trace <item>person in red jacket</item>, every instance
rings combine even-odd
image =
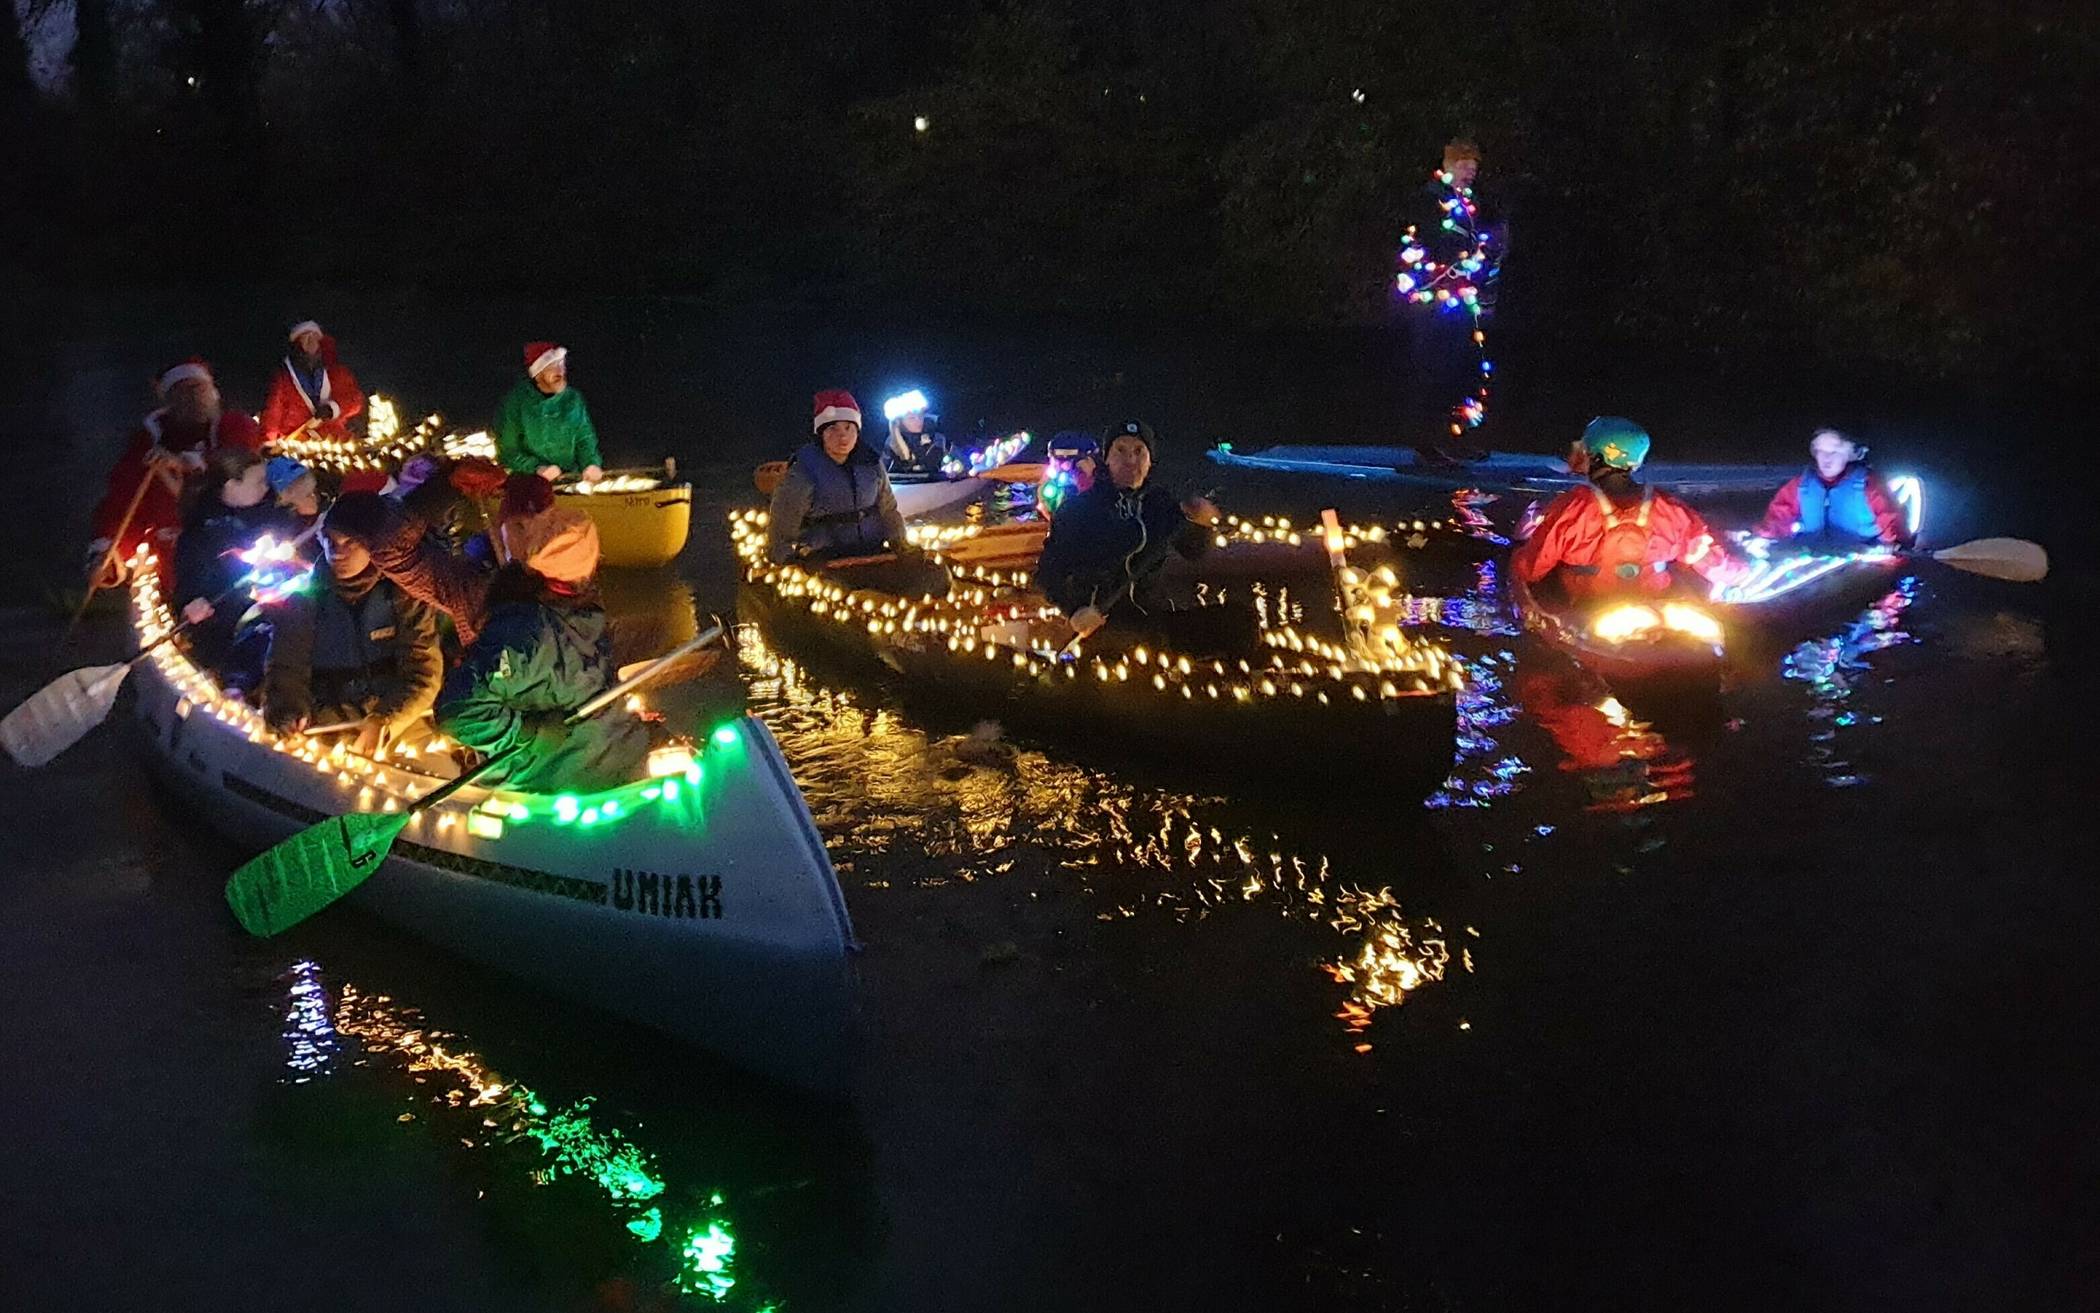
[[[276,372],[260,421],[266,442],[277,442],[311,424],[310,436],[335,441],[352,440],[346,422],[363,411],[364,397],[352,373],[338,361],[335,341],[315,321],[306,320],[292,326],[288,335],[290,347]]]
[[[1531,535],[1511,556],[1511,569],[1527,583],[1537,583],[1557,573],[1571,599],[1588,600],[1632,593],[1657,594],[1671,589],[1680,566],[1708,579],[1725,578],[1733,562],[1697,511],[1673,495],[1637,483],[1632,476],[1645,459],[1653,440],[1640,426],[1620,417],[1599,417],[1585,429],[1582,444],[1588,459],[1589,484],[1564,492],[1549,505]]]
[[[164,370],[155,384],[164,405],[147,415],[109,477],[107,488],[91,519],[94,539],[87,550],[90,579],[101,588],[123,582],[133,553],[143,544],[153,548],[165,577],[173,570],[174,543],[181,526],[181,494],[185,481],[203,469],[207,457],[219,448],[261,449],[262,435],[254,421],[238,410],[226,409],[208,364],[195,358]]]
[[[1810,444],[1813,466],[1781,487],[1770,503],[1756,535],[1773,539],[1790,539],[1819,546],[1855,548],[1877,543],[1893,546],[1909,546],[1908,518],[1885,482],[1864,463],[1865,450],[1834,428],[1817,430]]]

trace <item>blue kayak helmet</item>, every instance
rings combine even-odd
[[[1638,469],[1648,456],[1653,441],[1645,429],[1632,421],[1621,417],[1605,416],[1593,419],[1586,427],[1582,436],[1582,445],[1593,464],[1630,472]]]

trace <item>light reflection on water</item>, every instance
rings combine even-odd
[[[1006,742],[990,727],[950,739],[930,736],[866,695],[822,684],[802,665],[772,648],[755,625],[738,631],[753,707],[778,737],[842,875],[877,890],[901,879],[923,888],[1006,875],[1022,862],[1077,876],[1082,890],[1100,902],[1095,919],[1106,921],[1152,914],[1191,924],[1229,907],[1261,902],[1300,922],[1324,927],[1347,940],[1322,969],[1345,988],[1344,1019],[1402,1003],[1415,989],[1445,979],[1449,955],[1434,922],[1406,914],[1382,872],[1372,882],[1344,878],[1325,855],[1231,823],[1232,805],[1223,798],[1143,788]]]
[[[739,1267],[735,1227],[720,1190],[672,1190],[655,1155],[595,1108],[590,1095],[553,1107],[529,1086],[499,1074],[469,1047],[466,1039],[428,1025],[417,1009],[344,981],[331,994],[318,963],[302,959],[287,972],[283,1030],[289,1083],[301,1084],[338,1074],[346,1042],[357,1054],[348,1064],[406,1079],[409,1098],[399,1123],[432,1118],[467,1151],[495,1155],[500,1165],[495,1179],[524,1191],[570,1181],[591,1187],[600,1206],[636,1247],[635,1268],[644,1278],[705,1305],[727,1305],[762,1313],[778,1305],[753,1294]]]
[[[1811,697],[1806,713],[1811,725],[1808,762],[1829,788],[1852,787],[1867,782],[1868,776],[1856,769],[1843,748],[1862,726],[1880,724],[1882,716],[1861,710],[1855,696],[1872,686],[1870,656],[1875,652],[1912,641],[1912,635],[1902,627],[1903,615],[1916,596],[1916,578],[1907,577],[1837,632],[1801,644],[1782,661],[1782,677],[1805,685]]]

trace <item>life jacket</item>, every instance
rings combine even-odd
[[[1653,487],[1644,487],[1639,502],[1622,508],[1593,483],[1589,489],[1604,523],[1595,565],[1563,565],[1568,591],[1574,596],[1593,597],[1633,591],[1659,592],[1668,588],[1672,580],[1670,569],[1674,553],[1661,549],[1651,528],[1655,492]]]
[[[812,483],[811,503],[796,539],[812,554],[823,556],[856,556],[879,553],[886,547],[886,533],[877,508],[884,475],[878,455],[864,446],[858,446],[843,465],[831,459],[819,443],[811,442],[798,452],[793,462]]]
[[[1855,463],[1846,470],[1835,486],[1826,486],[1814,468],[1807,469],[1798,482],[1798,508],[1795,537],[1868,542],[1878,540],[1880,529],[1867,494],[1869,474],[1865,465]]]
[[[395,604],[399,595],[394,586],[381,580],[353,603],[329,586],[315,606],[314,634],[311,660],[313,674],[344,676],[357,672],[367,681],[395,673],[403,637]]]

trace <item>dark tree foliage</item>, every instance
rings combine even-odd
[[[1534,336],[1765,353],[1970,380],[2089,374],[2100,294],[2088,220],[2100,203],[2100,9],[2086,0],[1621,0],[1548,6],[1532,0],[978,0],[791,0],[745,7],[637,0],[76,0],[70,98],[34,120],[71,168],[47,257],[78,278],[163,277],[179,252],[186,266],[281,277],[567,292],[668,291],[722,302],[903,298],[950,308],[1103,312],[1266,325],[1370,324],[1382,318],[1396,226],[1447,137],[1464,133],[1487,148],[1483,194],[1517,229],[1506,300]]]

